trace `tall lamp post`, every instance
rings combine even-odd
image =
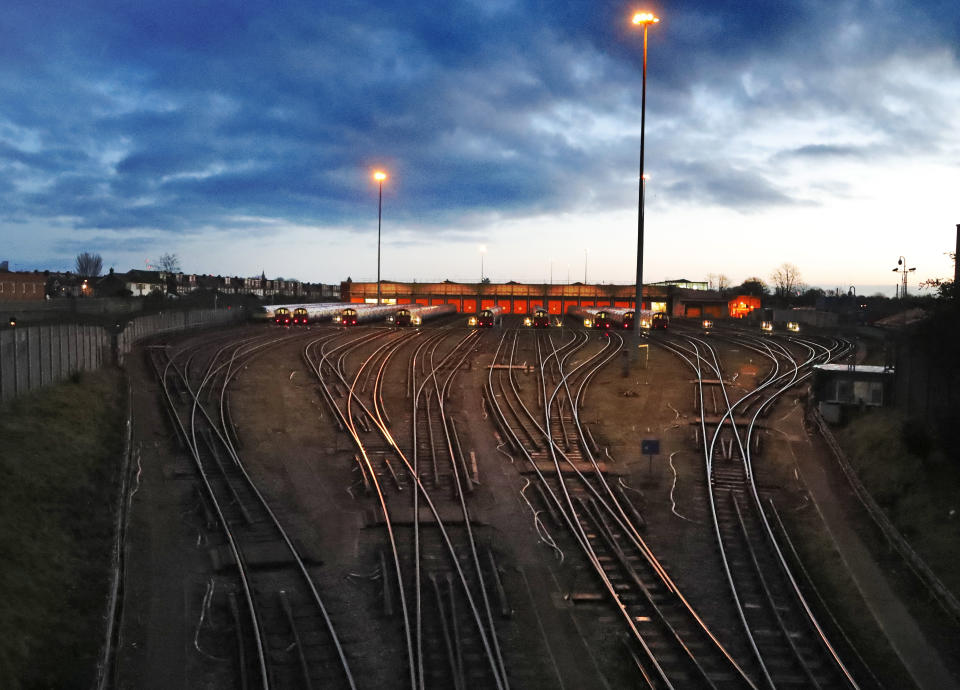
[[[900,256],[898,260],[898,267],[891,270],[894,272],[902,273],[900,293],[900,298],[904,299],[907,295],[908,273],[916,270],[915,266],[908,269],[905,257]]]
[[[635,308],[638,313],[642,308],[643,264],[644,224],[644,143],[647,58],[647,42],[649,25],[660,22],[659,18],[648,12],[634,14],[632,24],[643,26],[643,52],[641,118],[639,197],[638,210],[638,239],[636,281]],[[639,335],[641,331],[641,318],[634,318],[634,333]]]
[[[382,209],[382,190],[383,182],[387,177],[386,173],[378,170],[374,172],[373,178],[378,184],[379,189],[378,204],[378,231],[377,254],[377,304],[381,305],[381,276],[380,272],[381,264],[381,231]]]

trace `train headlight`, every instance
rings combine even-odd
[[[705,329],[709,329],[713,327],[713,322],[710,320],[704,319],[702,323],[702,327]]]
[[[798,323],[796,322],[788,322],[787,326],[788,330],[789,330],[793,332],[799,332],[800,328]]]
[[[650,329],[651,327],[651,321],[647,319],[641,319],[640,324],[642,329]]]
[[[768,332],[774,331],[773,330],[773,326],[772,322],[764,321],[761,324],[761,330]]]
[[[477,324],[477,318],[475,317],[469,317],[468,320],[468,326],[476,326]]]
[[[525,317],[523,323],[524,326],[528,327],[532,325],[532,321],[530,317]]]
[[[590,318],[585,318],[583,323],[586,328],[590,328],[592,326],[592,322]]]
[[[421,325],[422,321],[422,317],[418,316],[414,316],[412,319],[413,325]]]

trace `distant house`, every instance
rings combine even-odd
[[[54,272],[49,274],[46,279],[45,291],[51,298],[80,297],[84,296],[83,291],[83,279],[77,275],[69,272]]]
[[[172,282],[174,283],[177,294],[187,294],[194,291],[200,287],[199,277],[195,274],[185,274],[181,272],[172,276]]]
[[[45,299],[46,293],[46,277],[43,273],[35,272],[14,272],[6,271],[0,273],[0,301],[41,301]]]
[[[109,273],[96,281],[94,288],[94,294],[98,297],[115,297],[130,296],[127,286],[127,279],[125,275],[115,273],[113,269],[110,269]]]
[[[126,283],[126,287],[133,296],[141,297],[149,295],[153,293],[165,294],[167,285],[167,273],[156,271],[147,271],[136,269],[128,271],[125,275]]]

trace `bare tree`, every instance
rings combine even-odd
[[[711,273],[707,275],[708,288],[711,290],[723,291],[730,287],[730,281],[729,277],[721,273],[717,274]]]
[[[153,264],[159,271],[167,273],[179,273],[181,270],[178,255],[170,253],[165,253],[158,258]]]
[[[99,275],[102,269],[102,257],[98,254],[92,254],[88,252],[84,252],[76,256],[76,271],[79,276],[86,277],[95,277]]]
[[[794,295],[803,285],[799,269],[793,264],[786,262],[772,272],[770,278],[775,287],[776,296],[783,297]]]

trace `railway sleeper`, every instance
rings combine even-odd
[[[270,571],[281,570],[294,567],[295,561],[286,543],[280,540],[273,540],[248,543],[241,548],[244,564],[249,571]],[[210,556],[214,571],[219,573],[237,568],[237,564],[232,552],[225,544],[209,550]]]

